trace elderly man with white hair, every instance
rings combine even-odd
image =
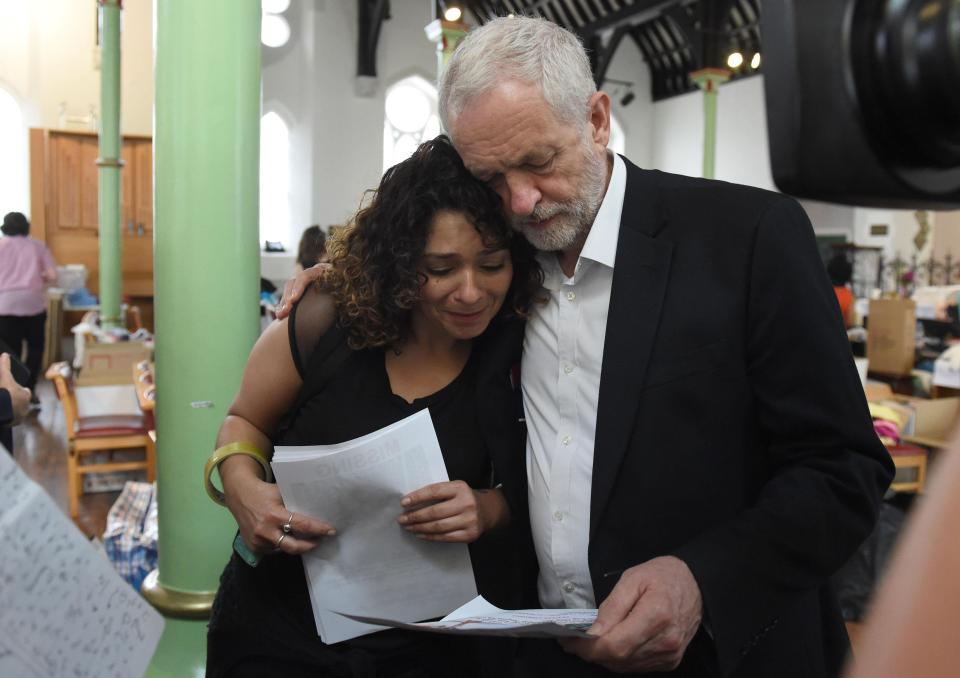
[[[829,579],[874,527],[880,499],[892,476],[892,463],[875,435],[833,293],[817,251],[808,218],[793,199],[754,188],[645,170],[608,151],[611,98],[595,87],[586,53],[574,35],[543,19],[501,17],[465,37],[445,69],[440,92],[441,118],[467,169],[498,191],[511,222],[541,251],[545,300],[531,311],[525,330],[521,379],[528,436],[526,458],[530,522],[539,568],[538,595],[543,607],[600,607],[589,639],[524,642],[517,661],[521,676],[577,676],[669,671],[678,676],[707,676],[823,678],[838,675],[849,645]],[[292,296],[314,274],[309,271],[291,290]]]

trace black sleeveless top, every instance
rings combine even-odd
[[[409,416],[425,408],[429,408],[449,477],[453,480],[462,480],[474,488],[490,487],[492,469],[490,458],[481,436],[475,403],[476,393],[476,352],[472,352],[463,370],[454,380],[437,392],[409,403],[401,397],[392,393],[385,365],[386,357],[383,350],[365,350],[349,353],[326,382],[323,389],[303,403],[293,415],[276,443],[280,445],[310,445],[339,443],[365,435]],[[334,348],[330,340],[342,341],[342,333],[330,332],[321,339],[310,358],[305,361],[295,358],[306,387],[315,378]]]
[[[304,384],[296,406],[282,426],[275,445],[333,444],[363,436],[429,407],[450,480],[462,480],[475,489],[493,487],[497,481],[486,436],[481,429],[478,381],[486,380],[486,371],[495,367],[485,360],[482,348],[488,337],[476,340],[465,367],[454,380],[434,394],[409,403],[391,391],[383,350],[345,351],[343,334],[336,326],[314,342],[297,325],[297,307],[289,318],[291,349]],[[251,568],[234,554],[222,576],[210,624],[211,634],[229,635],[231,628],[240,632],[244,647],[235,648],[241,655],[249,650],[250,638],[242,629],[255,628],[264,645],[256,651],[260,654],[280,646],[287,657],[291,652],[304,653],[321,665],[328,658],[323,649],[363,648],[375,652],[390,651],[408,643],[450,643],[451,638],[396,630],[383,631],[326,647],[317,634],[300,557],[283,554],[264,556],[257,568]],[[487,533],[469,546],[478,590],[487,600],[504,607],[520,607],[519,571],[515,566],[515,538],[508,529]],[[518,444],[515,452],[522,460],[523,446]],[[497,365],[496,370],[508,371],[510,367]],[[211,659],[220,662],[223,658],[208,657],[208,671]]]

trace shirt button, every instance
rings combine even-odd
[[[572,292],[567,292],[566,297],[569,301],[573,301],[576,297],[576,293],[571,291]]]
[[[566,364],[563,368],[564,373],[569,374],[570,374],[574,371],[574,367],[572,365]]]
[[[564,436],[561,441],[564,446],[568,446],[571,441],[571,440],[570,436]]]
[[[568,593],[572,593],[575,589],[575,585],[571,582],[565,582],[563,585],[563,590]]]
[[[558,510],[554,512],[553,516],[555,521],[560,522],[562,522],[563,518],[563,512]]]

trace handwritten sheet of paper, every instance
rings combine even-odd
[[[587,637],[586,630],[596,621],[597,609],[547,609],[503,610],[491,604],[481,596],[477,597],[440,620],[434,622],[408,623],[401,620],[349,614],[342,615],[358,621],[390,627],[455,635],[467,635],[556,638],[561,637]]]
[[[0,445],[0,593],[0,675],[86,678],[127,678],[144,674],[164,628],[163,618],[121,578],[39,486],[29,479]]]
[[[319,635],[325,643],[334,643],[383,629],[343,617],[334,610],[413,621],[435,618],[477,596],[467,544],[440,543],[421,540],[401,528],[396,521],[401,512],[400,499],[407,493],[431,483],[449,480],[429,413],[425,410],[364,437],[338,445],[276,448],[272,466],[286,506],[291,511],[325,519],[337,529],[337,536],[323,539],[317,548],[303,556],[309,591]]]

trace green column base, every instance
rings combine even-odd
[[[145,678],[204,678],[206,671],[206,642],[207,628],[205,622],[176,619],[166,619],[165,627],[156,651],[145,674]]]
[[[141,591],[144,598],[166,617],[189,620],[204,620],[209,619],[214,598],[216,592],[190,592],[168,589],[161,586],[158,580],[159,571],[155,569],[143,581]]]

